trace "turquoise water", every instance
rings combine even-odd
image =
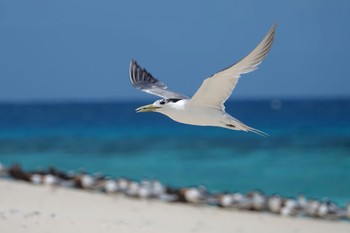
[[[227,104],[227,111],[245,123],[268,133],[269,137],[217,128],[191,126],[179,124],[159,114],[153,113],[136,114],[134,109],[146,103],[129,102],[121,103],[95,103],[0,104],[0,162],[9,165],[15,162],[21,163],[25,169],[47,168],[50,164],[67,171],[82,169],[92,173],[99,172],[113,176],[123,176],[135,179],[156,178],[169,186],[205,185],[210,191],[234,191],[245,192],[254,189],[259,189],[268,194],[278,193],[283,195],[292,196],[302,193],[309,197],[321,198],[328,197],[343,205],[350,199],[350,100],[265,100],[261,101],[235,101]]]

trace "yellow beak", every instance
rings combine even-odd
[[[152,112],[162,107],[152,106],[154,105],[150,104],[148,105],[142,106],[136,109],[136,112],[140,113],[141,112]]]

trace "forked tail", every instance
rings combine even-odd
[[[224,121],[220,122],[223,123],[222,127],[233,130],[236,130],[248,132],[252,132],[265,137],[269,136],[268,134],[264,132],[246,125],[235,118],[226,113],[226,119],[225,123]]]

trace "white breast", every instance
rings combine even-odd
[[[159,112],[167,116],[175,121],[186,124],[196,125],[203,126],[220,126],[220,120],[224,117],[225,112],[217,109],[205,107],[196,107],[187,105],[188,100],[181,100],[175,103],[170,103],[166,106],[159,110]]]

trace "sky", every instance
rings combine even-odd
[[[198,88],[204,79],[218,71],[238,61],[250,52],[260,41],[274,23],[278,22],[275,41],[272,49],[257,71],[242,76],[231,97],[245,99],[288,98],[350,98],[350,13],[350,1],[344,0],[329,1],[325,0],[287,0],[281,1],[265,0],[195,1],[187,0],[165,1],[65,0],[40,1],[36,0],[0,0],[0,102],[8,101],[113,100],[137,100],[158,98],[135,90],[130,83],[128,72],[130,59],[135,59],[157,78],[166,83],[170,89],[191,96]]]

